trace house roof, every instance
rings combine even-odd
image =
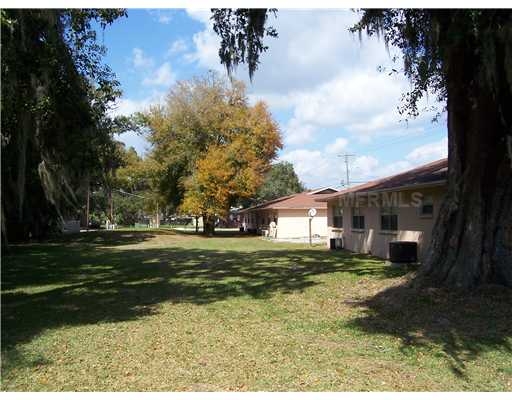
[[[319,200],[332,195],[338,191],[332,188],[324,188],[310,191],[282,197],[254,206],[239,211],[242,213],[249,211],[263,210],[280,209],[310,209],[308,208],[326,209],[327,205],[324,203],[318,203]]]
[[[338,190],[331,187],[325,187],[318,189],[307,192],[311,195],[322,194],[331,194],[337,192],[338,192]]]
[[[447,178],[448,160],[445,158],[415,168],[395,175],[375,180],[340,191],[332,195],[326,196],[316,201],[321,202],[325,202],[331,199],[337,198],[350,193],[376,191],[384,191],[418,187],[433,186],[445,183]]]

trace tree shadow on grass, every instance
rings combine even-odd
[[[467,378],[466,363],[477,358],[481,353],[492,350],[510,351],[512,357],[512,322],[511,318],[512,302],[512,290],[498,286],[488,286],[471,293],[467,293],[438,288],[427,288],[419,289],[407,284],[403,284],[385,289],[373,297],[357,304],[366,308],[366,314],[351,321],[352,326],[371,334],[384,334],[400,338],[402,342],[401,351],[407,355],[423,349],[443,348],[439,355],[447,359],[454,374],[463,379]]]
[[[214,234],[210,235],[205,233],[200,228],[197,232],[194,230],[183,230],[171,228],[173,231],[183,235],[200,237],[211,238],[221,238],[219,237],[227,238],[247,237],[245,238],[253,237],[257,237],[261,235],[255,233],[243,232],[233,229],[216,229]]]
[[[147,239],[147,232],[111,233],[112,237],[102,232],[98,241],[88,234],[77,237],[83,240],[65,241],[57,245],[52,243],[20,246],[3,260],[2,277],[2,345],[4,349],[12,348],[18,344],[27,342],[45,330],[58,327],[131,320],[157,313],[159,304],[164,302],[206,304],[234,297],[245,296],[263,300],[276,293],[287,293],[303,290],[319,283],[314,276],[338,272],[342,272],[356,276],[370,276],[382,278],[404,274],[402,270],[385,268],[381,261],[371,257],[358,256],[348,253],[306,249],[250,251],[227,251],[177,247],[143,249],[115,247]],[[105,243],[117,244],[106,248]]]
[[[176,235],[176,231],[165,229],[146,229],[142,230],[116,230],[112,231],[104,230],[100,230],[84,232],[73,234],[68,234],[57,238],[57,245],[64,243],[86,244],[110,246],[134,244],[140,243],[151,239],[158,235]]]

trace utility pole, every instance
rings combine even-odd
[[[110,190],[110,216],[112,224],[114,223],[114,202],[112,190]]]
[[[87,186],[87,193],[86,212],[86,230],[89,231],[89,222],[90,204],[90,181],[88,177]]]
[[[314,218],[310,216],[309,219],[309,244],[311,248],[312,245],[312,218]]]
[[[347,188],[349,187],[350,183],[349,163],[349,157],[355,157],[355,154],[345,154],[341,155],[338,155],[338,157],[344,157],[344,160],[346,168],[346,184]]]
[[[157,199],[156,204],[156,216],[155,220],[156,228],[159,228],[160,226],[159,209],[159,204]]]

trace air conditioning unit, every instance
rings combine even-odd
[[[413,263],[417,262],[417,242],[411,241],[394,241],[389,243],[389,258],[392,263]]]

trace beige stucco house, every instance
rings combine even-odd
[[[275,239],[296,239],[309,237],[309,218],[308,211],[313,207],[316,211],[316,215],[311,218],[311,232],[312,236],[327,238],[327,204],[315,201],[335,194],[337,190],[329,187],[305,192],[283,197],[248,208],[239,211],[240,222],[246,231],[256,233],[269,233],[271,222],[274,221],[277,227],[275,231]]]
[[[447,159],[442,159],[396,175],[373,181],[344,190],[318,200],[327,204],[328,246],[332,247],[331,239],[336,239],[333,244],[355,252],[371,254],[383,258],[389,258],[389,242],[394,241],[412,241],[417,243],[418,260],[424,259],[431,237],[432,230],[446,189]]]

